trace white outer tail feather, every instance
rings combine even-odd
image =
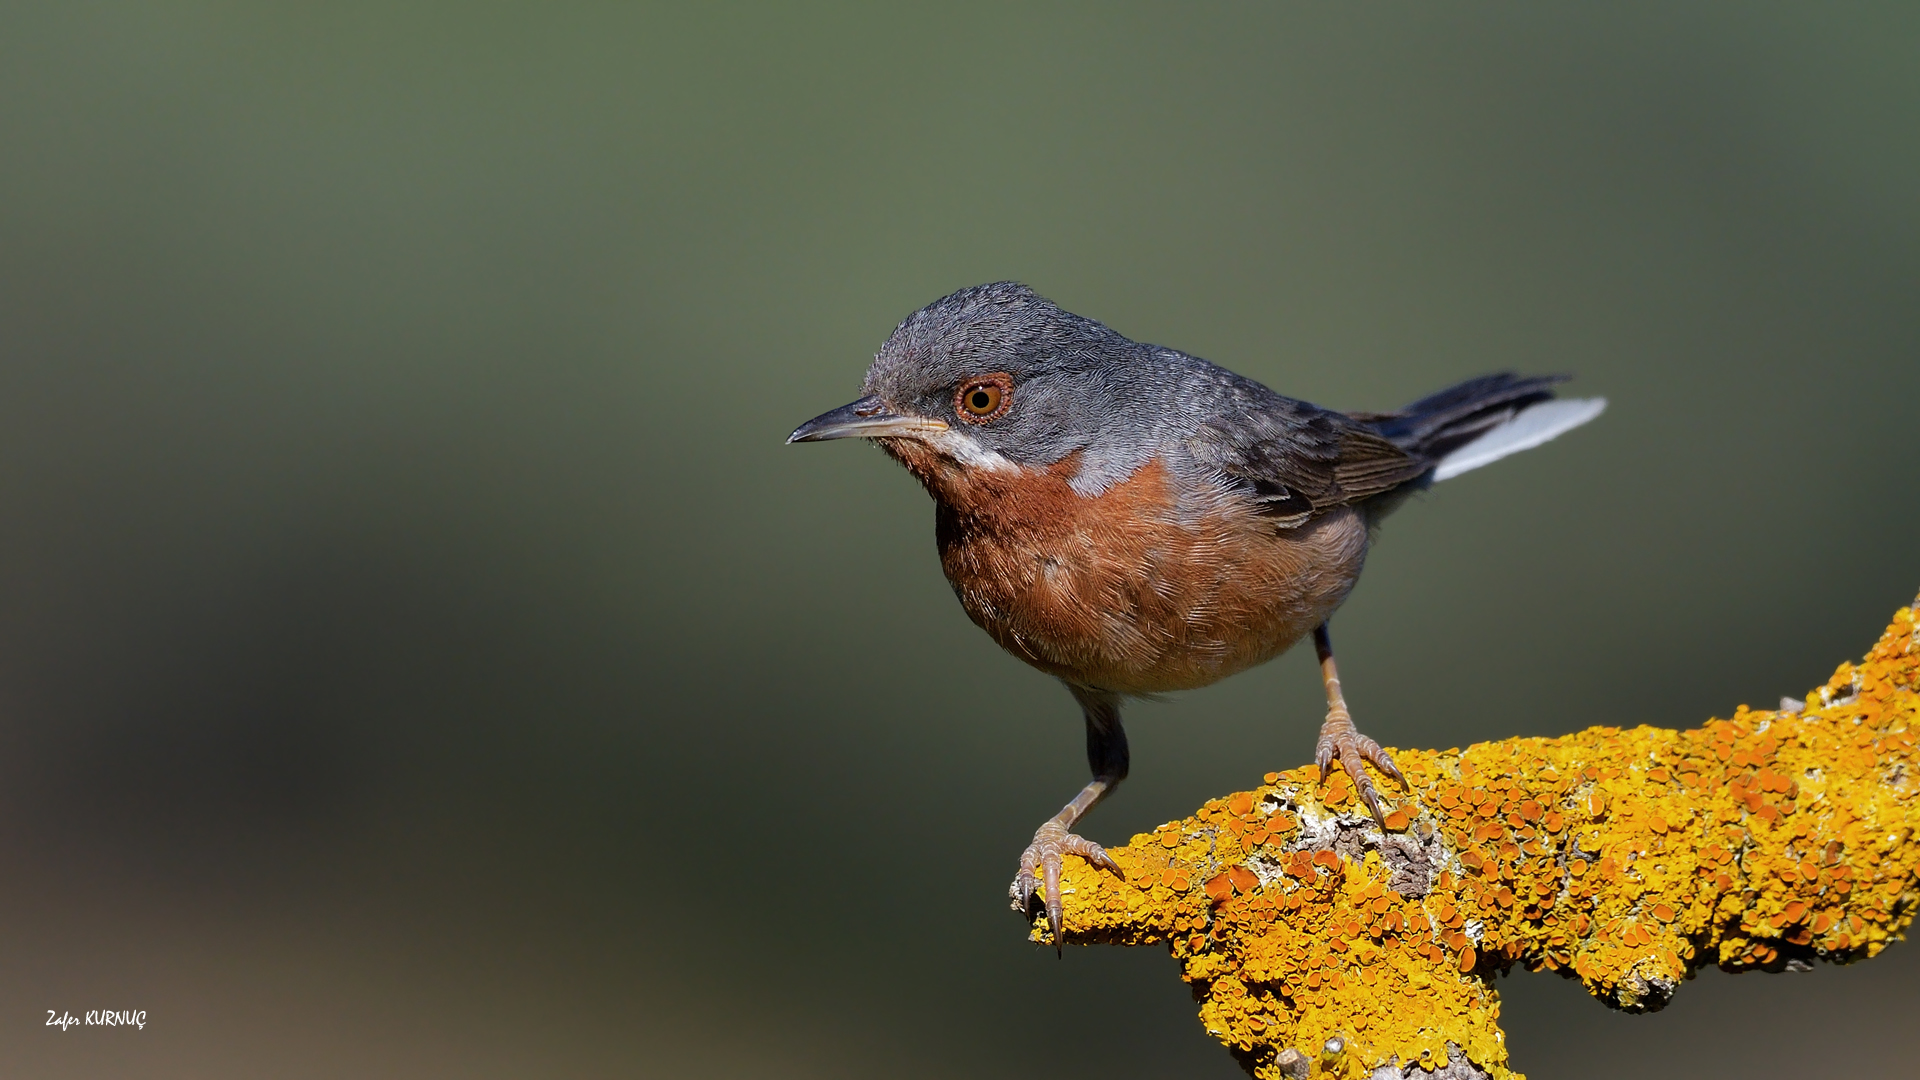
[[[1451,452],[1438,463],[1433,474],[1434,482],[1442,481],[1487,464],[1509,455],[1538,446],[1597,417],[1607,405],[1604,398],[1556,399],[1541,402],[1525,409],[1510,419],[1490,429],[1472,442]]]

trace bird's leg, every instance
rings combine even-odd
[[[1044,884],[1044,904],[1057,952],[1061,944],[1063,908],[1059,885],[1064,854],[1080,855],[1089,864],[1120,874],[1120,869],[1100,845],[1069,832],[1073,825],[1126,777],[1128,770],[1128,747],[1119,717],[1119,695],[1068,684],[1085,715],[1088,758],[1093,778],[1070,802],[1036,831],[1032,842],[1021,855],[1019,872],[1009,891],[1015,910],[1028,917],[1036,890]]]
[[[1375,741],[1358,733],[1344,698],[1332,651],[1327,623],[1323,622],[1314,630],[1314,640],[1328,702],[1328,711],[1318,739],[1316,758],[1324,782],[1336,757],[1353,783],[1356,792],[1384,832],[1385,822],[1378,795],[1366,774],[1363,762],[1370,762],[1385,775],[1399,782],[1404,789],[1410,791],[1410,786],[1386,752]]]

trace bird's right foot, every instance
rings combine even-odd
[[[1350,779],[1357,795],[1381,829],[1386,830],[1385,819],[1378,793],[1366,774],[1365,764],[1370,763],[1382,773],[1396,781],[1406,790],[1410,791],[1410,785],[1386,752],[1373,740],[1359,733],[1348,716],[1343,712],[1328,715],[1318,741],[1316,760],[1324,784],[1336,759]]]
[[[1042,825],[1020,858],[1020,870],[1009,890],[1013,910],[1030,919],[1036,891],[1044,887],[1044,907],[1057,952],[1062,942],[1063,905],[1060,888],[1062,862],[1065,855],[1077,855],[1093,866],[1124,876],[1119,866],[1100,845],[1069,832],[1065,823],[1057,818]]]

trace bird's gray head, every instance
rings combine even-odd
[[[868,370],[862,399],[812,420],[793,433],[790,442],[852,437],[914,439],[965,466],[1047,466],[1093,444],[1138,402],[1128,387],[1141,373],[1140,364],[1148,350],[1097,322],[1066,312],[1022,284],[1001,282],[962,289],[910,315],[893,331]]]

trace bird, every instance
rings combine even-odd
[[[1064,683],[1084,715],[1090,781],[1034,834],[1009,891],[1013,908],[1031,919],[1041,898],[1056,949],[1062,937],[1062,860],[1072,854],[1103,870],[1121,873],[1106,849],[1072,831],[1129,773],[1129,753],[1120,713],[1125,699],[1202,687],[1267,661],[1312,636],[1328,703],[1314,755],[1324,783],[1337,762],[1375,822],[1384,828],[1383,803],[1364,766],[1408,788],[1391,755],[1357,729],[1337,672],[1327,623],[1355,586],[1379,521],[1416,491],[1541,443],[1598,417],[1606,400],[1555,397],[1564,375],[1493,374],[1469,379],[1390,412],[1340,412],[1293,399],[1191,354],[1129,339],[1100,322],[1070,313],[1016,281],[963,288],[912,313],[891,332],[867,370],[860,398],[805,422],[787,443],[869,439],[922,483],[935,503],[935,537],[943,570],[967,615],[1009,653]]]

